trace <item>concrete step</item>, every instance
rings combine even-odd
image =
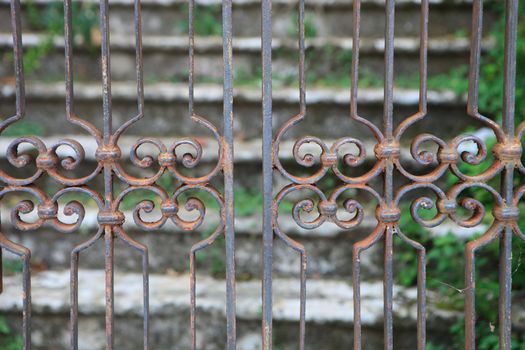
[[[178,82],[187,80],[188,64],[188,39],[184,36],[145,36],[143,40],[144,50],[144,78],[146,82],[163,81],[169,80]],[[308,75],[313,79],[326,76],[334,77],[347,76],[350,72],[352,40],[349,36],[309,38],[306,42],[307,49],[306,62]],[[429,74],[449,73],[450,68],[469,63],[469,38],[444,37],[437,37],[429,39]],[[195,69],[196,79],[215,81],[222,79],[222,37],[196,37],[196,52]],[[135,50],[133,35],[111,35],[111,56],[112,78],[116,80],[131,80],[135,78]],[[260,79],[260,37],[246,37],[233,39],[233,47],[235,60],[234,72],[256,79]],[[283,38],[274,40],[273,69],[275,77],[296,81],[298,56],[296,40]],[[54,41],[54,45],[39,62],[34,64],[30,75],[31,79],[63,80],[64,70],[64,58],[63,39],[57,37]],[[403,76],[412,76],[418,74],[419,50],[419,39],[415,37],[399,37],[395,41],[396,56],[395,60],[396,74]],[[381,75],[384,65],[384,39],[363,38],[361,43],[360,66],[363,78],[373,73],[376,78]],[[96,46],[91,49],[80,47],[74,52],[74,66],[75,78],[81,81],[100,81],[100,51]],[[10,58],[12,54],[12,37],[8,32],[0,35],[0,57],[5,57],[0,72],[0,76],[7,77],[14,75]],[[27,52],[30,47],[39,47],[46,39],[46,35],[27,33],[22,37]],[[487,39],[483,47],[490,47],[493,43]]]
[[[308,0],[306,4],[306,32],[316,36],[344,36],[352,34],[352,2],[340,0]],[[143,11],[142,18],[144,33],[152,35],[179,35],[187,31],[187,2],[180,0],[149,0],[141,2]],[[470,25],[472,0],[435,0],[430,2],[429,35],[454,35],[460,32],[468,32]],[[233,30],[235,36],[259,36],[261,25],[260,2],[253,0],[235,0],[233,7]],[[297,15],[297,2],[293,0],[273,1],[273,32],[276,37],[289,37],[294,35]],[[396,1],[396,32],[402,36],[417,36],[419,32],[420,2],[413,0]],[[362,4],[362,32],[364,36],[380,38],[384,36],[384,2],[376,0],[364,0]],[[196,30],[202,34],[214,33],[221,30],[220,13],[220,0],[198,0],[195,14],[196,18]],[[116,33],[133,33],[133,1],[129,0],[110,1],[110,29]],[[57,6],[53,0],[33,0],[31,9],[43,12],[46,7]],[[9,0],[1,0],[0,5],[0,18],[9,18]],[[484,23],[488,29],[497,16],[487,7]],[[98,1],[83,0],[87,5],[84,10],[92,9],[93,13],[98,9]],[[0,31],[10,31],[9,21],[0,21]],[[25,29],[32,29],[36,24],[24,17]],[[27,10],[29,1],[23,1],[23,15]],[[96,28],[98,22],[95,15],[93,26]],[[367,20],[374,17],[373,21]]]
[[[307,349],[339,349],[351,347],[352,339],[353,306],[351,280],[329,280],[311,279],[307,282],[306,335]],[[189,345],[189,275],[152,275],[150,277],[150,321],[151,347],[157,349],[187,349]],[[46,271],[34,274],[32,281],[33,325],[33,345],[36,350],[52,349],[59,350],[68,348],[69,290],[70,275],[68,271]],[[115,347],[123,349],[138,348],[142,342],[142,275],[117,272],[115,276]],[[104,272],[99,270],[80,270],[79,278],[80,349],[96,350],[105,348],[104,325]],[[197,336],[199,349],[223,349],[225,341],[224,311],[225,281],[204,276],[197,276]],[[294,349],[298,346],[299,284],[297,280],[276,278],[273,283],[274,289],[274,348]],[[238,350],[260,350],[261,285],[259,280],[237,282],[237,318]],[[382,349],[383,298],[381,282],[362,282],[361,287],[363,339],[363,349]],[[416,289],[394,286],[395,349],[414,349],[416,345]],[[441,309],[429,291],[427,313],[428,320],[427,329],[428,338],[435,344],[446,345],[451,341],[446,329],[458,318],[460,312]],[[14,326],[21,307],[21,291],[18,277],[6,277],[4,283],[4,290],[0,297],[0,310]],[[523,321],[525,315],[521,307],[516,304],[513,315],[516,326]]]
[[[129,129],[126,134],[175,137],[193,135],[210,137],[209,132],[189,119],[187,103],[188,90],[185,84],[159,83],[145,86],[145,118]],[[324,138],[334,139],[345,136],[354,136],[364,141],[373,139],[370,130],[349,119],[349,93],[348,89],[312,88],[307,91],[307,115],[304,121],[290,131],[287,137],[295,137],[311,134]],[[47,84],[34,82],[27,85],[27,109],[25,125],[34,126],[38,125],[44,135],[53,135],[57,121],[63,121],[60,134],[79,134],[80,130],[65,121],[64,88],[62,83]],[[410,128],[406,136],[408,141],[415,133],[431,131],[439,136],[448,137],[462,132],[467,126],[478,127],[466,114],[466,104],[464,99],[449,91],[433,91],[428,93],[428,117]],[[238,141],[261,136],[261,92],[259,88],[236,88],[234,92],[235,133]],[[97,84],[79,84],[75,85],[75,110],[81,117],[101,127],[102,117],[101,87]],[[199,84],[195,90],[196,113],[205,117],[220,128],[222,117],[222,86],[210,84]],[[113,83],[113,118],[115,127],[136,115],[136,92],[133,82]],[[296,88],[275,88],[273,94],[274,124],[276,128],[298,113],[299,94]],[[362,89],[359,93],[359,114],[380,126],[383,110],[383,89]],[[395,107],[396,123],[416,112],[419,94],[417,90],[395,89]],[[14,113],[14,85],[2,85],[0,100],[0,117],[5,118]]]

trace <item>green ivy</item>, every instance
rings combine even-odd
[[[304,18],[304,23],[303,21],[305,38],[314,38],[318,36],[318,32],[315,23],[315,15],[311,13],[306,12]],[[287,33],[290,38],[297,38],[299,34],[298,23],[298,14],[294,13],[291,17],[290,24],[287,30]]]
[[[13,334],[13,332],[10,327],[5,317],[0,315],[0,349],[5,350],[19,350],[23,348],[23,342],[22,337]]]
[[[63,2],[54,2],[47,4],[42,10],[31,1],[26,4],[27,8],[26,12],[30,29],[45,33],[45,37],[39,45],[25,49],[23,61],[26,74],[30,74],[37,70],[41,67],[43,59],[53,51],[55,39],[56,40],[64,35],[64,7]],[[91,4],[85,3],[72,2],[72,26],[76,39],[80,41],[84,47],[91,50],[93,48],[94,34],[97,30],[99,24],[97,8]]]
[[[221,19],[222,9],[220,5],[206,6],[200,5],[196,5],[194,9],[194,31],[197,36],[222,36],[222,23]],[[179,21],[176,25],[177,32],[182,33],[188,33],[189,23],[188,19],[186,18]],[[186,5],[182,10],[183,13],[188,13],[188,8]]]
[[[17,137],[29,135],[39,136],[43,136],[45,133],[45,127],[38,123],[30,121],[24,120],[20,120],[15,123],[9,126],[4,132],[1,136],[12,137]]]

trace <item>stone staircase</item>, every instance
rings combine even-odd
[[[146,116],[120,139],[124,162],[129,163],[128,149],[141,137],[153,135],[165,139],[167,144],[178,138],[196,134],[204,143],[203,167],[216,162],[216,145],[208,132],[192,123],[187,113],[187,2],[182,0],[142,0]],[[373,156],[371,133],[348,118],[349,88],[343,83],[326,84],[326,77],[348,77],[351,57],[352,13],[351,0],[312,0],[306,2],[308,93],[307,119],[289,134],[281,149],[282,162],[289,168],[300,171],[291,159],[292,138],[312,134],[328,141],[344,136],[355,136],[366,142],[369,161]],[[289,217],[281,222],[283,230],[306,246],[308,252],[307,349],[344,349],[352,345],[351,245],[366,236],[376,223],[371,210],[360,228],[346,233],[329,223],[314,231],[301,230]],[[213,209],[203,227],[192,235],[169,225],[158,231],[146,233],[134,227],[130,212],[126,224],[132,237],[148,245],[150,252],[151,349],[189,349],[188,251],[215,223]],[[32,249],[33,266],[33,342],[35,350],[68,349],[69,286],[69,254],[74,245],[86,240],[96,227],[96,213],[88,206],[85,222],[79,234],[59,234],[46,227],[38,232],[17,232],[5,221],[2,228],[10,238]],[[235,175],[238,188],[260,193],[261,131],[260,52],[260,1],[233,0],[234,45]],[[61,135],[73,135],[86,149],[85,165],[77,172],[87,172],[94,167],[95,143],[79,129],[65,122],[63,40],[56,36],[36,69],[27,74],[27,116],[22,130],[38,130],[48,145]],[[239,350],[260,349],[260,298],[261,224],[260,205],[250,213],[238,216],[236,224],[236,246]],[[220,1],[197,0],[196,19],[203,22],[196,39],[196,112],[220,127],[222,116],[222,41],[213,34],[220,30]],[[468,62],[471,7],[470,0],[433,0],[430,7],[429,74],[442,74]],[[133,40],[133,0],[110,0],[114,123],[118,126],[136,114],[135,62]],[[276,128],[298,112],[296,41],[293,36],[297,3],[292,0],[274,0],[274,124]],[[207,250],[198,261],[198,349],[222,349],[225,340],[224,311],[223,251],[218,245]],[[363,0],[362,20],[361,78],[372,82],[359,91],[360,114],[380,124],[383,106],[382,82],[384,17],[383,0]],[[142,343],[140,259],[132,250],[116,245],[116,349],[135,349]],[[299,258],[278,241],[274,252],[275,302],[275,350],[296,349],[298,334]],[[80,348],[93,350],[104,349],[103,252],[97,244],[81,256],[80,287]],[[79,42],[75,50],[75,108],[82,117],[101,127],[100,59],[95,27],[90,44]],[[382,348],[382,248],[378,245],[363,255],[363,343],[365,350]],[[429,117],[408,130],[406,144],[415,133],[431,131],[439,136],[456,135],[473,123],[466,115],[465,98],[445,89],[428,92]],[[396,73],[400,79],[416,75],[418,60],[419,0],[396,1]],[[0,0],[0,118],[13,114],[15,97],[9,53],[12,48],[9,20],[9,0]],[[415,289],[395,287],[395,349],[415,349]],[[448,344],[447,328],[459,314],[441,309],[429,295],[429,338],[435,343]],[[19,326],[20,282],[17,275],[6,277],[4,291],[0,296],[0,314],[6,314],[14,330]],[[407,86],[395,90],[395,110],[397,121],[417,111],[418,91]],[[23,40],[28,52],[50,39],[25,16]],[[23,11],[42,13],[52,4],[51,0],[23,1]],[[442,226],[434,235],[453,228],[459,234],[469,235],[453,226]],[[486,11],[486,29],[495,21],[495,15]],[[15,172],[1,153],[0,166]],[[517,309],[515,324],[523,323],[525,314]],[[13,137],[1,137],[0,146],[4,150]],[[403,157],[417,171],[406,148]],[[276,174],[276,189],[287,183]],[[96,0],[81,0],[88,6],[98,6]],[[57,186],[50,180],[45,182],[51,190]],[[12,127],[12,134],[20,133],[20,128]],[[485,47],[492,45],[487,36]]]

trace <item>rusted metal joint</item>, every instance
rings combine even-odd
[[[56,168],[56,167],[58,163],[58,158],[56,154],[51,150],[48,150],[47,152],[39,154],[36,159],[36,165],[38,169],[45,170],[50,170]]]
[[[58,211],[58,207],[57,203],[50,201],[46,201],[45,203],[38,205],[37,209],[37,213],[39,218],[45,220],[56,218]]]
[[[519,219],[520,213],[519,208],[516,206],[501,205],[499,206],[495,206],[493,210],[493,214],[495,219],[502,222],[516,221]]]
[[[519,162],[521,158],[522,152],[522,146],[519,140],[513,140],[509,142],[509,141],[503,143],[499,143],[495,144],[492,151],[496,159],[506,163],[510,163],[515,164]]]
[[[321,201],[319,204],[319,210],[321,214],[322,215],[326,217],[333,217],[336,215],[337,211],[337,205],[334,201],[329,200],[325,201]]]
[[[439,212],[443,214],[452,214],[456,212],[456,210],[457,206],[456,201],[447,199],[439,199],[437,202],[437,207]]]
[[[174,154],[170,152],[163,152],[158,155],[158,162],[160,166],[167,167],[172,166],[175,164],[176,160],[176,158]]]
[[[443,148],[438,151],[438,157],[439,163],[448,164],[453,164],[457,163],[459,159],[459,155],[456,149],[455,148],[447,147],[448,148]]]
[[[323,153],[321,156],[321,162],[323,166],[327,168],[336,165],[338,160],[338,157],[336,153]]]
[[[163,216],[168,218],[173,216],[174,215],[178,212],[178,207],[175,202],[174,202],[170,200],[167,200],[163,202],[162,201],[160,209]]]
[[[398,159],[400,155],[400,148],[399,143],[395,141],[389,142],[383,141],[383,142],[376,145],[374,149],[374,152],[376,156],[376,158],[381,159]]]
[[[383,205],[378,205],[376,209],[376,217],[380,222],[389,223],[398,222],[401,216],[401,212],[399,208],[398,207],[394,207]]]
[[[112,163],[120,159],[121,155],[121,149],[116,145],[103,145],[96,149],[95,156],[97,162],[102,163]]]
[[[97,216],[97,220],[100,225],[121,225],[125,222],[125,218],[124,214],[120,211],[114,210],[116,211],[108,210],[103,210],[99,212]]]

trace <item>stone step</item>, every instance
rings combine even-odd
[[[144,52],[144,78],[146,82],[165,81],[186,81],[188,69],[188,38],[183,36],[145,36],[143,40]],[[320,77],[333,77],[348,76],[350,72],[352,37],[332,37],[308,38],[307,43],[306,67],[309,79]],[[429,74],[439,74],[449,72],[450,68],[468,64],[469,55],[469,38],[437,37],[429,39],[428,50]],[[208,81],[221,81],[223,72],[222,65],[222,37],[196,37],[195,78]],[[112,79],[117,80],[135,80],[135,49],[133,36],[111,35],[111,63]],[[236,75],[248,77],[252,80],[260,78],[260,37],[247,37],[233,39],[233,48],[235,60],[234,71]],[[273,68],[274,76],[284,80],[297,81],[297,44],[295,40],[283,38],[274,40]],[[33,64],[30,79],[63,80],[64,72],[64,44],[62,38],[55,38],[54,45],[37,63]],[[361,44],[360,63],[361,77],[379,80],[384,66],[384,39],[363,38]],[[395,39],[395,61],[396,73],[400,76],[413,76],[418,74],[419,50],[419,39],[415,37],[400,37]],[[80,47],[74,53],[74,68],[75,78],[79,81],[100,81],[100,56],[98,48],[87,49]],[[0,57],[5,57],[0,72],[0,77],[8,77],[13,75],[13,67],[10,58],[12,50],[12,36],[8,33],[0,34]],[[38,47],[47,39],[42,34],[27,33],[22,37],[27,52],[30,47]],[[493,44],[488,38],[484,45],[485,49]]]
[[[352,34],[352,1],[334,0],[306,0],[306,32],[313,36],[345,36]],[[154,0],[152,1],[141,1],[143,30],[145,34],[156,35],[179,35],[187,31],[187,1],[177,0]],[[431,36],[440,35],[455,35],[460,32],[468,32],[470,28],[472,0],[449,1],[445,0],[430,1],[429,32]],[[261,28],[261,19],[260,1],[250,0],[234,0],[233,5],[233,31],[235,36],[258,36]],[[290,37],[294,35],[297,15],[297,1],[291,0],[273,1],[273,32],[275,37]],[[404,36],[417,36],[419,32],[420,2],[415,0],[396,1],[396,34]],[[220,15],[220,0],[198,0],[195,13],[197,34],[220,33],[221,28]],[[384,37],[384,2],[376,0],[362,1],[362,32],[365,37]],[[133,33],[133,0],[128,0],[110,1],[110,29],[116,33]],[[54,6],[55,0],[33,0],[31,10],[42,11],[45,7]],[[490,28],[496,17],[488,5],[484,20],[485,28]],[[9,0],[1,0],[0,5],[0,18],[9,18]],[[25,16],[23,21],[25,29],[32,29],[36,24]],[[11,30],[9,21],[0,21],[0,31],[7,31]],[[98,7],[98,1],[90,0],[83,0],[89,7],[95,11]],[[23,1],[23,15],[27,10],[29,1]],[[94,16],[92,25],[96,28],[99,19]],[[373,21],[367,20],[374,17]]]
[[[326,223],[314,230],[301,229],[292,219],[289,211],[283,209],[279,219],[279,226],[283,232],[304,245],[308,254],[308,264],[307,271],[309,276],[337,277],[344,278],[351,276],[352,256],[352,245],[365,237],[372,231],[376,224],[374,209],[375,202],[361,202],[368,205],[363,222],[356,229],[344,230],[332,223]],[[169,221],[161,228],[151,232],[146,232],[134,224],[132,211],[125,211],[126,221],[124,227],[131,237],[148,246],[150,250],[150,268],[152,272],[161,273],[174,270],[180,272],[189,271],[189,252],[192,245],[210,234],[217,226],[219,214],[216,209],[208,204],[206,216],[202,226],[191,232],[184,231]],[[97,230],[97,211],[92,207],[92,203],[85,201],[86,213],[82,226],[76,234],[61,234],[46,226],[31,233],[16,231],[7,219],[3,224],[3,230],[9,238],[31,249],[33,265],[53,269],[69,268],[71,252],[75,246],[89,239]],[[262,247],[261,232],[261,205],[257,203],[253,213],[237,213],[235,226],[237,274],[243,278],[259,277]],[[274,275],[284,277],[298,277],[300,270],[299,256],[276,238],[274,249]],[[197,266],[201,273],[215,275],[224,273],[224,249],[222,241],[218,241],[204,251],[199,257]],[[382,245],[378,244],[362,255],[361,260],[364,281],[382,276]],[[116,265],[124,271],[140,271],[141,260],[136,251],[118,242],[116,246]],[[459,239],[466,240],[483,231],[483,227],[463,228],[448,222],[429,230],[429,234],[436,236],[453,232]],[[103,242],[99,242],[81,255],[81,266],[88,268],[103,268]],[[141,213],[145,221],[156,221],[161,215],[155,208],[152,213]],[[64,215],[59,208],[59,218],[64,222],[73,222],[72,218]],[[36,212],[23,216],[29,222],[36,221]],[[127,204],[130,208],[143,198],[136,198]],[[1,217],[10,217],[10,212],[4,209]],[[181,216],[189,217],[189,213],[181,212]]]
[[[282,230],[305,245],[309,255],[308,274],[312,276],[351,276],[351,258],[352,244],[365,237],[372,229],[374,224],[373,213],[369,211],[367,220],[362,226],[350,232],[343,230],[332,224],[326,224],[316,230],[306,230],[301,228],[287,215],[283,215],[280,225]],[[148,233],[134,224],[131,212],[125,212],[127,218],[125,228],[133,238],[147,245],[150,251],[150,268],[152,272],[161,273],[168,271],[186,272],[189,268],[189,253],[191,246],[210,234],[217,227],[218,215],[216,210],[208,208],[205,220],[202,226],[192,232],[184,231],[169,222],[162,228]],[[77,234],[62,234],[54,232],[52,228],[44,227],[31,234],[16,231],[6,222],[4,228],[8,237],[32,250],[32,263],[36,266],[45,266],[51,269],[59,269],[70,268],[70,253],[74,247],[90,238],[97,231],[96,210],[88,208],[84,222]],[[237,274],[243,278],[259,277],[261,256],[261,228],[260,207],[255,214],[245,217],[239,215],[236,219],[236,248]],[[276,276],[294,277],[299,275],[300,268],[299,256],[280,241],[276,240],[274,252],[274,272]],[[223,240],[217,242],[198,255],[197,269],[202,273],[213,275],[223,275],[225,259]],[[125,271],[140,271],[141,257],[134,251],[118,241],[115,248],[116,264]],[[379,256],[381,250],[379,246],[370,250],[362,259],[363,278],[367,280],[381,276]],[[81,266],[88,268],[103,268],[104,255],[103,242],[99,242],[81,255]],[[147,218],[158,219],[159,215],[155,210],[153,215],[142,215]],[[62,218],[67,222],[71,222],[71,218]],[[9,212],[5,212],[5,217],[9,217]]]
[[[157,83],[145,85],[145,117],[125,133],[132,135],[167,136],[175,137],[193,135],[211,137],[208,131],[192,122],[188,114],[187,88],[186,84]],[[294,137],[312,134],[323,138],[356,137],[363,141],[372,139],[371,131],[349,118],[349,93],[348,89],[312,88],[307,91],[307,115],[303,122],[290,131],[287,137]],[[39,126],[43,135],[53,135],[57,121],[63,121],[60,134],[79,134],[80,130],[66,121],[63,83],[29,83],[27,87],[27,112],[24,121],[26,126]],[[431,131],[439,136],[447,137],[463,132],[467,126],[478,127],[466,113],[466,104],[463,98],[449,91],[429,91],[428,96],[428,117],[412,126],[407,133],[407,141],[416,133]],[[235,119],[234,128],[237,140],[243,140],[261,137],[261,92],[259,88],[236,88],[234,92],[234,109]],[[77,84],[75,86],[75,111],[83,118],[101,128],[102,118],[102,88],[97,84]],[[222,117],[222,86],[210,84],[199,84],[195,90],[195,113],[207,118],[220,128]],[[136,115],[136,91],[132,82],[112,84],[114,125],[117,126]],[[275,88],[273,94],[274,127],[278,127],[299,112],[299,94],[296,88]],[[383,112],[383,89],[362,89],[359,93],[359,114],[380,126]],[[396,89],[394,95],[396,123],[418,111],[419,92],[415,90]],[[0,117],[5,118],[14,113],[14,86],[5,84],[0,91]]]
[[[350,280],[331,280],[311,279],[307,281],[306,331],[306,349],[339,349],[351,347],[353,314],[352,289]],[[154,275],[149,278],[150,302],[150,321],[151,347],[157,349],[189,349],[189,276],[184,274]],[[37,350],[52,349],[59,350],[69,348],[68,326],[69,312],[69,271],[46,271],[32,275],[32,290],[33,348]],[[123,349],[138,348],[142,343],[142,274],[120,273],[115,273],[115,347]],[[79,308],[80,322],[79,348],[92,350],[105,349],[104,324],[104,272],[100,270],[79,270]],[[223,349],[225,342],[224,310],[225,306],[225,281],[197,275],[197,331],[198,349]],[[293,349],[297,348],[299,307],[299,284],[297,280],[276,278],[273,282],[274,292],[274,348]],[[237,320],[238,350],[260,350],[261,286],[260,281],[237,281]],[[383,299],[381,282],[361,282],[363,342],[363,349],[382,349]],[[416,289],[394,286],[394,291],[395,349],[416,349]],[[441,309],[429,291],[427,311],[427,332],[429,340],[436,344],[448,345],[447,328],[459,317],[460,312]],[[0,310],[16,327],[21,307],[21,293],[19,277],[5,277],[4,290],[0,297]],[[519,326],[525,315],[516,302],[513,312],[514,323]]]

